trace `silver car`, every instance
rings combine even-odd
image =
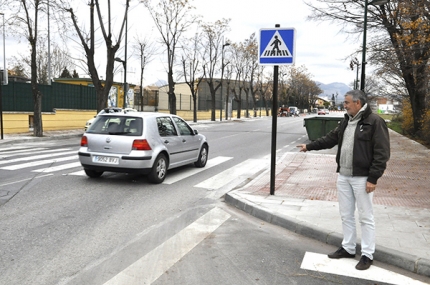
[[[169,169],[193,163],[197,167],[203,167],[207,164],[209,146],[205,137],[194,130],[179,116],[160,113],[138,112],[123,113],[119,112],[98,115],[81,139],[81,147],[78,153],[80,162],[88,176],[92,178],[99,177],[106,171],[129,173],[141,173],[147,175],[151,183],[162,183]]]

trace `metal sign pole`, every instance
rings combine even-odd
[[[275,64],[274,69],[273,89],[272,102],[272,131],[271,154],[271,164],[270,187],[270,195],[275,195],[275,187],[276,165],[276,151],[277,129],[277,119],[278,97],[278,70],[279,66]],[[278,28],[280,27],[280,24],[276,24],[275,27]]]
[[[271,154],[271,158],[270,191],[270,195],[274,195],[275,191],[276,161],[277,122],[278,106],[278,71],[279,65],[283,65],[294,64],[295,52],[295,28],[288,28],[280,29],[280,24],[276,24],[274,29],[260,29],[259,52],[259,65],[273,65],[274,67],[273,83],[272,102],[272,131]]]
[[[273,96],[272,97],[273,104],[272,102],[272,131],[271,154],[271,164],[270,187],[270,195],[274,195],[275,191],[275,185],[276,163],[276,151],[277,129],[277,123],[278,93],[278,67],[276,64],[274,67]]]

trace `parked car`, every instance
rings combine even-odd
[[[299,110],[298,108],[294,106],[290,106],[289,109],[291,117],[292,116],[299,116]]]
[[[320,115],[328,115],[329,113],[328,109],[319,109],[317,114]]]
[[[203,167],[207,164],[209,146],[205,136],[192,129],[180,116],[159,113],[145,112],[117,112],[115,113],[107,113],[98,115],[81,138],[81,146],[78,153],[80,162],[86,174],[91,178],[99,177],[106,171],[128,173],[140,173],[146,175],[152,183],[162,183],[169,169],[193,163],[197,167]]]
[[[123,109],[119,107],[109,107],[102,110],[93,118],[87,121],[85,125],[85,131],[87,131],[88,127],[92,124],[94,120],[98,115],[106,113],[111,113],[120,112],[124,110],[124,111],[128,112],[130,111],[137,112],[137,110],[131,108],[127,108]]]

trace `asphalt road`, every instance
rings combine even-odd
[[[15,144],[13,149],[4,144],[0,149],[0,192],[9,194],[0,207],[0,284],[86,284],[90,285],[137,284],[374,284],[370,281],[304,270],[300,266],[306,252],[326,253],[336,249],[329,246],[262,222],[226,205],[222,198],[223,194],[245,183],[270,165],[271,119],[258,119],[241,122],[225,122],[218,124],[201,124],[193,126],[207,136],[210,145],[208,166],[199,173],[192,165],[169,172],[165,184],[151,185],[144,176],[106,173],[99,179],[90,179],[85,176],[73,155],[78,151],[79,138],[73,139]],[[307,140],[302,118],[279,118],[278,123],[277,157],[288,151],[297,151],[295,145]]]

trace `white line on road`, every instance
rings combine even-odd
[[[59,158],[46,160],[42,160],[36,161],[20,164],[13,165],[0,168],[0,169],[7,170],[14,170],[31,167],[58,162],[66,161],[69,160],[78,159],[78,155],[74,155],[72,156],[65,157]]]
[[[40,159],[49,158],[54,156],[58,156],[72,154],[77,154],[77,152],[76,150],[72,151],[63,151],[66,150],[70,150],[70,148],[67,148],[63,149],[57,149],[52,151],[59,151],[59,153],[39,155],[23,157],[15,159],[7,160],[0,161],[0,164],[6,164],[18,162],[23,161],[27,161]],[[43,152],[45,151],[40,151]]]
[[[268,161],[263,159],[248,159],[239,164],[236,165],[196,185],[193,187],[196,187],[214,190],[218,189],[234,180],[238,186],[241,182],[246,179],[250,177],[261,170],[268,167]]]
[[[14,184],[27,181],[29,180],[41,178],[48,176],[52,176],[52,174],[48,174],[44,175],[39,175],[35,177],[32,177],[21,180],[11,182],[2,184],[0,184],[0,187]]]
[[[80,162],[72,162],[74,163],[65,164],[53,167],[45,168],[31,171],[34,172],[46,173],[60,171],[66,169],[82,166]]]
[[[184,171],[178,172],[174,174],[168,174],[168,175],[164,181],[163,184],[172,184],[176,182],[191,176],[195,174],[220,164],[232,159],[232,157],[224,157],[220,156],[209,160],[204,168],[196,168],[188,169]]]
[[[28,153],[34,153],[36,150],[39,154],[42,150],[46,152],[46,148],[34,148],[28,149],[30,148],[23,149],[21,148],[17,149],[12,147],[10,148],[4,149],[0,149],[0,157],[4,158],[12,156],[17,154]]]
[[[86,176],[85,172],[84,170],[80,170],[75,172],[64,174],[62,175],[66,175],[69,176],[67,175],[82,176]]]
[[[372,265],[369,269],[362,271],[354,269],[358,261],[354,259],[331,259],[326,256],[328,255],[309,252],[306,252],[300,268],[325,273],[340,275],[349,277],[369,280],[397,285],[425,285],[425,283],[385,269]]]
[[[132,264],[103,285],[125,285],[150,284],[156,280],[184,256],[226,221],[231,216],[227,213],[219,208],[213,208],[213,209],[182,230],[177,234]]]

